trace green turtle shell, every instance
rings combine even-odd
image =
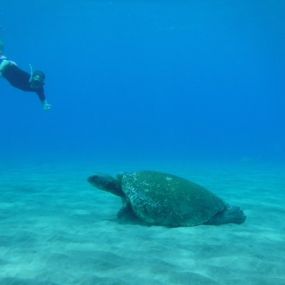
[[[171,174],[163,173],[152,171],[143,171],[139,172],[127,173],[121,176],[122,191],[125,193],[127,201],[138,218],[147,224],[152,225],[158,225],[175,227],[178,226],[193,226],[203,224],[219,212],[223,211],[225,207],[225,203],[220,198],[201,186],[190,181]]]

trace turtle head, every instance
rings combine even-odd
[[[109,175],[98,173],[97,173],[89,177],[88,178],[88,182],[92,185],[97,188],[111,193],[118,196],[123,197],[125,196],[121,188],[121,181]]]

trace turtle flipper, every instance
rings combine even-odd
[[[242,224],[246,219],[246,217],[244,213],[239,207],[233,206],[227,206],[223,211],[218,213],[205,223],[203,224],[212,225],[220,225],[229,223]]]
[[[142,223],[135,214],[129,203],[126,203],[119,211],[117,214],[117,216],[118,220],[122,223],[131,224],[140,224]],[[123,202],[124,204],[124,201]]]

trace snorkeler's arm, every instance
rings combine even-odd
[[[51,105],[48,103],[45,95],[44,88],[42,88],[36,92],[43,106],[44,111],[45,110],[49,110],[51,109]]]
[[[50,110],[52,106],[51,104],[50,104],[45,100],[43,104],[43,109],[46,111]]]

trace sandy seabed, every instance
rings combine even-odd
[[[15,163],[0,165],[0,285],[177,285],[222,285],[285,285],[285,167],[279,165],[241,164],[221,165],[214,163],[187,166],[175,165],[162,166],[150,164],[143,169],[163,170],[185,177],[205,186],[228,202],[240,206],[245,212],[248,218],[244,225],[202,226],[187,228],[170,228],[120,224],[115,218],[121,204],[120,199],[108,193],[98,191],[86,182],[86,178],[95,171],[99,171],[114,174],[118,171],[142,169],[142,165],[129,165],[124,168],[108,165],[87,164],[76,162],[67,164]]]

